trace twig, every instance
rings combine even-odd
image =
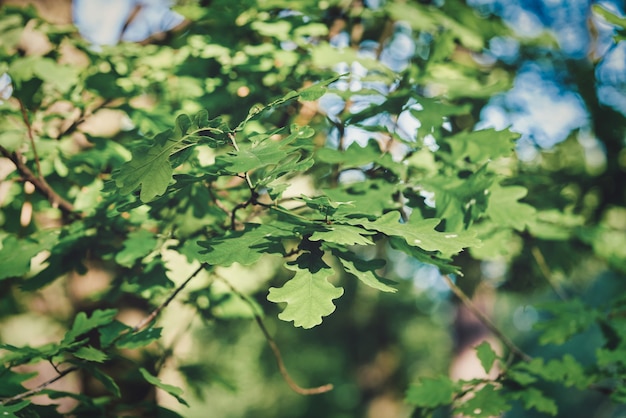
[[[146,317],[133,327],[130,332],[133,333],[140,331],[154,320],[164,308],[166,308],[184,288],[188,285],[190,281],[200,273],[207,265],[206,263],[202,263],[186,280],[173,291],[167,299],[166,299]]]
[[[187,279],[172,292],[168,298],[164,301],[147,316],[128,332],[119,334],[107,347],[111,346],[123,336],[129,333],[135,333],[141,330],[153,321],[163,309],[169,305],[174,299],[189,283],[194,277],[198,275],[200,271],[206,267],[207,263],[202,263]],[[58,375],[34,388],[27,391],[6,399],[0,400],[0,405],[4,405],[15,402],[36,394],[40,392],[50,385],[61,379],[64,376],[80,369],[78,366],[71,366],[61,372],[55,365],[51,363],[58,374]]]
[[[220,276],[216,276],[223,282],[239,297],[250,306],[256,321],[258,325],[265,337],[272,351],[277,363],[281,375],[291,389],[295,392],[302,395],[315,395],[325,393],[333,389],[333,384],[328,384],[311,388],[303,388],[296,383],[291,377],[283,361],[281,353],[279,348],[275,341],[267,329],[261,317],[258,313],[254,304],[249,300],[247,296],[238,291],[234,286],[224,278]]]
[[[5,405],[16,402],[36,394],[40,392],[49,386],[62,378],[67,375],[80,369],[76,366],[71,366],[64,370],[60,371],[58,375],[34,388],[27,391],[6,399],[0,400],[0,405]]]
[[[34,138],[33,130],[28,115],[27,110],[22,101],[19,98],[18,101],[20,108],[22,117],[25,124],[27,128],[27,134],[30,142],[34,157],[37,170],[38,177],[43,180],[43,176],[41,168],[40,162],[35,143]]]
[[[558,297],[562,300],[567,300],[567,296],[565,294],[561,289],[554,281],[549,267],[542,253],[536,245],[531,248],[531,252],[539,268],[547,282],[553,290]]]
[[[510,340],[486,315],[475,306],[471,300],[452,280],[448,275],[442,275],[442,276],[452,291],[471,312],[497,337],[498,337],[503,344],[508,347],[510,351],[522,359],[523,361],[528,362],[532,360],[532,357],[525,353]]]
[[[212,200],[217,207],[230,217],[231,216],[232,216],[231,212],[217,197],[214,192],[212,185],[212,183],[209,183],[207,187],[208,192]]]
[[[55,135],[55,139],[59,139],[73,132],[90,117],[96,112],[112,102],[112,99],[103,99],[101,102],[90,109],[86,109],[66,128],[62,131]]]
[[[54,191],[44,178],[36,175],[24,164],[21,153],[17,151],[11,152],[2,146],[0,144],[0,154],[12,161],[24,179],[32,183],[38,191],[46,197],[53,207],[57,207],[65,213],[69,215],[81,217],[79,213],[75,212],[74,206]]]
[[[239,209],[243,209],[256,202],[256,195],[254,191],[253,190],[251,197],[247,200],[244,202],[237,204],[233,209],[230,215],[231,217],[231,229],[235,231],[236,225],[236,213]]]

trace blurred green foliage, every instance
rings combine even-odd
[[[591,121],[591,133],[571,132],[567,139],[530,161],[519,161],[514,150],[519,132],[477,128],[482,110],[494,96],[509,89],[524,60],[559,51],[551,37],[522,38],[494,16],[486,18],[461,1],[429,2],[386,1],[381,7],[367,7],[357,1],[188,1],[175,7],[192,22],[180,32],[148,44],[123,43],[94,49],[70,26],[49,24],[31,8],[3,7],[0,11],[0,71],[10,75],[12,91],[0,104],[0,145],[3,181],[0,191],[0,412],[7,416],[95,416],[275,417],[530,416],[610,417],[624,414],[626,363],[624,300],[626,213],[624,185],[624,115],[597,100],[594,70],[602,59],[562,63],[574,89],[584,101]],[[510,37],[521,45],[517,63],[505,62],[489,55],[489,41],[495,37]],[[306,387],[332,382],[334,390],[306,397],[291,390],[276,362],[275,343],[292,379]],[[450,375],[467,344],[465,333],[474,338],[468,346],[480,369],[469,379]],[[481,322],[467,323],[472,314],[459,308],[443,278],[449,279],[454,293],[474,307],[485,301],[493,312]],[[581,135],[592,135],[604,147],[606,164],[589,168]],[[596,5],[593,10],[617,27],[614,42],[623,42],[624,19]],[[23,40],[34,32],[48,43],[44,51],[29,51]]]

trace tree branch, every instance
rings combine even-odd
[[[198,275],[206,266],[207,268],[207,263],[202,263],[189,277],[170,294],[170,296],[166,299],[146,317],[136,325],[134,326],[130,332],[133,333],[137,332],[141,330],[151,323],[159,314],[162,310],[168,306],[176,297],[189,283],[192,279]]]
[[[471,300],[452,280],[448,275],[442,275],[445,281],[452,291],[461,301],[483,324],[487,328],[513,353],[522,359],[523,361],[528,362],[532,360],[532,357],[525,353],[510,340],[486,315],[475,306]]]
[[[250,301],[248,297],[240,292],[224,278],[220,276],[216,276],[230,288],[233,293],[234,293],[250,306],[257,324],[264,335],[272,351],[277,363],[281,375],[290,388],[295,392],[302,395],[315,395],[325,393],[333,389],[333,384],[328,384],[311,388],[303,388],[296,383],[291,377],[285,365],[279,348],[275,341],[270,334],[265,325],[254,304]]]
[[[66,200],[54,191],[44,178],[33,173],[23,161],[22,154],[18,151],[11,152],[2,146],[0,144],[0,154],[13,162],[19,172],[25,180],[31,182],[39,192],[46,197],[53,207],[58,208],[67,215],[77,216],[82,216],[75,211],[73,204]]]
[[[64,370],[60,371],[55,367],[59,374],[53,378],[41,384],[34,388],[27,391],[6,399],[0,400],[0,405],[4,405],[11,404],[31,396],[35,395],[62,378],[67,375],[80,369],[76,366],[71,366]]]
[[[199,267],[158,306],[152,312],[129,331],[118,335],[106,348],[110,347],[123,336],[129,333],[135,333],[140,331],[148,325],[158,316],[160,312],[168,306],[175,298],[189,283],[192,279],[198,275],[200,271],[206,267],[207,263],[202,263]],[[35,395],[65,376],[75,371],[80,370],[79,366],[71,366],[64,370],[60,371],[57,366],[51,363],[58,374],[58,375],[34,388],[9,398],[0,400],[0,405],[4,405],[16,402],[31,396]]]

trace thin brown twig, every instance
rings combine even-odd
[[[220,280],[226,284],[231,290],[235,294],[250,306],[257,324],[261,330],[271,349],[275,358],[281,375],[290,388],[295,392],[302,395],[313,395],[322,394],[330,391],[334,388],[332,384],[328,384],[311,388],[304,388],[298,385],[291,377],[284,363],[279,347],[267,329],[255,306],[248,298],[248,297],[236,289],[231,283],[221,276],[217,276]]]
[[[207,265],[206,263],[202,263],[184,282],[180,285],[156,308],[146,317],[139,322],[130,332],[133,333],[137,332],[141,330],[151,323],[159,314],[163,309],[167,307],[184,288],[188,285],[190,281],[200,273]]]
[[[190,281],[200,273],[208,264],[203,263],[180,285],[156,308],[145,318],[136,325],[128,332],[119,335],[108,345],[111,346],[123,336],[129,333],[135,333],[141,330],[151,323],[159,314],[162,310],[166,308],[183,289],[188,285]],[[53,368],[57,371],[58,375],[32,389],[9,398],[0,400],[0,405],[4,405],[16,402],[36,394],[40,392],[49,386],[72,372],[80,370],[80,367],[76,366],[71,366],[66,369],[61,371],[53,364]]]
[[[19,98],[18,101],[20,108],[22,117],[27,129],[27,134],[30,142],[34,157],[37,170],[38,177],[43,180],[43,175],[42,173],[40,161],[36,147],[34,137],[32,126],[29,119],[26,107]]]
[[[99,110],[110,104],[114,100],[110,99],[104,99],[99,103],[90,109],[86,109],[68,126],[57,134],[55,135],[55,139],[59,139],[75,131],[79,126],[85,122]]]
[[[526,362],[532,361],[532,357],[525,353],[496,326],[486,315],[475,306],[471,300],[452,280],[448,275],[442,275],[445,281],[452,291],[471,312],[512,352]]]
[[[71,366],[64,370],[58,372],[59,374],[53,378],[41,384],[34,388],[27,391],[6,399],[0,400],[0,405],[5,405],[16,402],[29,397],[35,395],[62,378],[67,375],[80,369],[76,366]]]
[[[22,154],[17,151],[11,152],[2,146],[0,144],[0,154],[13,162],[19,172],[25,180],[30,182],[34,185],[36,189],[46,197],[53,207],[57,207],[66,214],[80,217],[81,215],[75,211],[73,204],[66,200],[54,191],[44,178],[36,175],[27,167],[23,161]]]
[[[562,300],[567,300],[567,297],[560,287],[554,282],[551,271],[541,251],[536,245],[531,248],[531,252],[539,268],[547,282],[558,297]]]

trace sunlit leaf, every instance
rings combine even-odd
[[[198,260],[214,265],[228,266],[235,262],[245,265],[249,265],[259,260],[263,253],[276,253],[280,254],[285,251],[280,241],[284,238],[293,238],[294,234],[293,230],[265,224],[264,225],[254,224],[246,224],[245,230],[239,231],[229,231],[224,236],[213,239],[209,241],[199,241],[198,244],[207,250],[201,250],[198,256]]]
[[[440,232],[434,229],[442,221],[436,218],[430,219],[420,219],[416,216],[405,223],[400,223],[400,214],[397,212],[390,212],[372,222],[366,219],[354,219],[340,221],[354,225],[360,225],[367,229],[377,231],[389,236],[395,236],[403,238],[407,244],[421,248],[427,251],[438,251],[445,257],[456,254],[464,248],[476,245],[480,243],[471,232],[456,232],[452,233]]]
[[[364,260],[359,258],[354,254],[350,252],[337,250],[332,252],[337,256],[347,272],[353,275],[365,284],[380,291],[393,293],[398,290],[390,285],[394,283],[379,276],[376,272],[376,270],[381,269],[385,264],[384,260],[379,259],[371,260]]]
[[[315,231],[309,239],[312,241],[317,241],[330,242],[342,245],[372,245],[373,241],[368,236],[372,235],[375,233],[352,225],[333,224],[331,225],[325,225],[322,230]]]
[[[268,300],[275,303],[287,303],[286,307],[278,317],[283,321],[293,321],[295,327],[311,328],[322,323],[322,317],[329,315],[336,309],[333,300],[340,297],[343,293],[343,289],[334,286],[327,280],[333,273],[332,269],[326,267],[314,271],[300,268],[292,264],[286,264],[287,269],[295,271],[295,275],[280,288],[270,287],[268,296]]]

